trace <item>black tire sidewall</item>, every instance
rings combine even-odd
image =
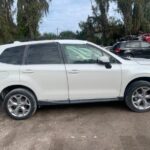
[[[4,100],[4,104],[3,106],[7,114],[12,118],[16,120],[23,120],[29,118],[35,113],[37,108],[37,104],[35,96],[29,91],[24,89],[16,89],[14,90],[13,90],[6,95]],[[29,113],[27,115],[23,117],[17,117],[12,115],[9,111],[7,106],[9,98],[14,95],[16,94],[21,94],[26,96],[29,100],[31,104],[31,109]]]
[[[150,108],[146,109],[147,110],[142,110],[138,109],[133,105],[132,100],[132,95],[135,90],[141,87],[150,87],[150,83],[146,81],[137,81],[133,83],[129,86],[129,87],[126,92],[125,99],[126,105],[133,111],[141,113],[142,112],[146,112],[150,111]]]

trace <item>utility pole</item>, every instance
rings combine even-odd
[[[55,29],[57,30],[57,36],[59,36],[59,28]]]

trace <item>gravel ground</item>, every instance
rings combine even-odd
[[[0,150],[150,150],[150,112],[141,114],[129,111],[126,107],[123,102],[111,102],[107,103],[102,103],[75,105],[57,106],[53,106],[45,107],[38,109],[37,113],[31,118],[27,120],[23,121],[16,121],[9,118],[1,109],[0,118]]]

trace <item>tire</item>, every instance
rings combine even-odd
[[[148,94],[150,95],[150,82],[144,81],[136,81],[138,82],[133,82],[129,87],[126,92],[125,96],[125,100],[126,104],[132,111],[141,113],[144,112],[150,111],[150,103],[150,98],[148,99],[143,97],[145,96],[142,96]],[[149,104],[148,106],[145,106],[145,104],[145,99],[146,99],[146,101],[148,101],[149,103],[146,103],[147,104]],[[146,91],[144,92],[145,94],[141,94],[143,93],[142,91]]]
[[[29,91],[25,89],[19,88],[17,89],[15,89],[11,91],[5,96],[4,101],[4,105],[3,105],[6,112],[10,117],[16,120],[22,120],[30,118],[36,111],[37,109],[37,102],[35,96]]]

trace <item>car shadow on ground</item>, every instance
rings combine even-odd
[[[113,102],[101,102],[91,103],[87,103],[71,104],[60,104],[62,105],[58,104],[54,105],[41,106],[37,109],[40,111],[44,111],[44,110],[46,111],[50,109],[53,110],[58,109],[62,110],[60,109],[77,109],[75,110],[82,109],[90,109],[88,108],[92,109],[96,108],[103,109],[110,109],[127,111],[129,110],[126,106],[125,102],[123,101],[117,101]]]

